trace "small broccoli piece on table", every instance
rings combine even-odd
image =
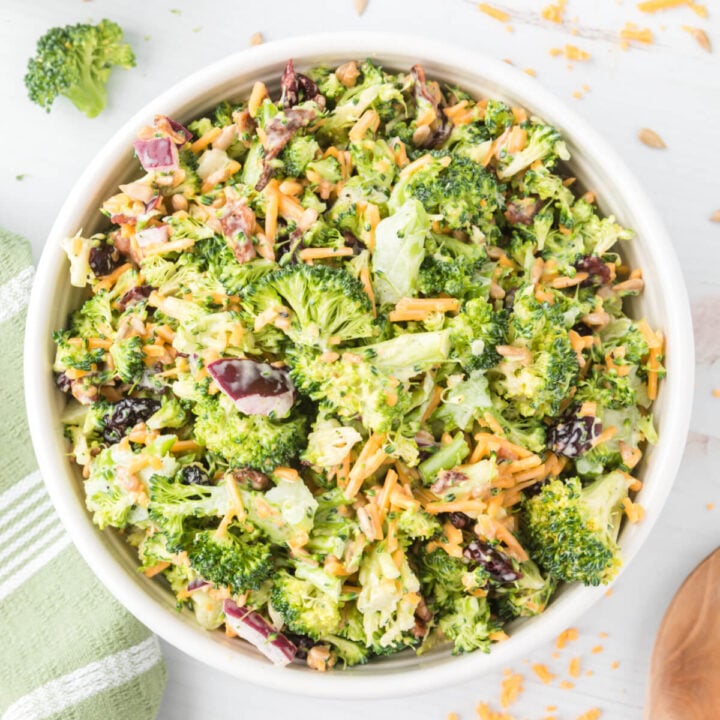
[[[557,581],[551,576],[544,577],[535,563],[531,559],[520,564],[519,570],[522,574],[521,578],[509,584],[501,585],[496,589],[499,615],[507,620],[517,617],[525,617],[538,615],[544,611],[557,586]]]
[[[274,576],[270,599],[271,606],[282,618],[284,622],[291,631],[316,639],[330,635],[336,635],[340,629],[342,619],[339,601],[329,594],[321,590],[308,580],[300,579],[284,570]]]
[[[194,430],[195,438],[209,450],[223,456],[232,467],[248,467],[265,472],[271,471],[276,467],[287,463],[299,456],[306,444],[305,421],[304,416],[291,417],[282,421],[275,421],[264,415],[246,415],[236,410],[224,397],[211,396],[196,404],[193,411],[196,416]]]
[[[622,516],[622,503],[628,496],[629,476],[621,472],[613,472],[598,479],[584,488],[576,477],[565,481],[556,479],[542,486],[539,494],[524,500],[523,531],[527,541],[528,551],[542,569],[556,579],[568,582],[578,581],[593,586],[610,582],[617,573],[621,564],[620,552],[617,542]]]
[[[255,319],[255,327],[273,323],[284,331],[293,342],[325,349],[345,341],[371,337],[375,332],[370,301],[361,283],[344,270],[317,265],[298,264],[288,266],[265,276],[245,292],[246,305]]]
[[[38,40],[36,54],[29,62],[24,81],[30,99],[48,112],[57,96],[63,95],[90,118],[97,116],[105,107],[107,99],[106,84],[113,66],[132,68],[135,64],[135,57],[129,45],[122,43],[123,33],[119,25],[109,20],[101,20],[97,25],[81,24],[52,28]]]
[[[224,533],[214,530],[207,530],[196,533],[187,551],[191,566],[201,577],[219,586],[228,586],[235,595],[249,590],[256,590],[273,572],[273,563],[270,545],[259,537],[257,533],[249,534],[233,523]]]

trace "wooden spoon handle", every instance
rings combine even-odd
[[[718,720],[720,716],[720,547],[695,569],[685,581],[673,599],[660,626],[651,661],[645,720]]]

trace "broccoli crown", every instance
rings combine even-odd
[[[38,40],[35,56],[30,59],[24,81],[31,101],[48,111],[59,94],[65,96],[90,118],[97,116],[107,104],[106,84],[113,66],[128,68],[135,66],[135,57],[129,45],[122,43],[123,32],[119,25],[109,20],[101,20],[97,25],[83,24],[52,28]]]
[[[352,340],[371,337],[375,332],[369,299],[360,282],[345,270],[316,265],[297,264],[288,266],[265,276],[256,284],[246,290],[244,295],[247,306],[255,317],[266,311],[277,311],[279,317],[286,319],[290,315],[288,325],[280,325],[293,342],[325,349],[333,345]]]
[[[202,485],[194,483],[186,484],[169,477],[153,475],[150,480],[149,518],[166,534],[170,547],[176,550],[184,545],[189,520],[194,520],[201,524],[211,519],[215,521],[228,512],[229,504],[226,488],[222,485]]]
[[[576,477],[565,480],[555,479],[543,485],[539,493],[524,501],[523,530],[528,542],[529,551],[540,567],[556,579],[568,582],[578,581],[590,586],[608,582],[614,578],[621,564],[620,552],[616,542],[622,515],[622,502],[628,495],[628,478],[623,472],[614,472],[599,478],[584,488]]]
[[[481,298],[472,298],[465,303],[460,313],[448,321],[447,326],[450,331],[452,347],[452,355],[466,371],[483,370],[490,368],[497,364],[501,358],[495,348],[506,342],[507,324],[507,311],[496,312],[490,303]]]
[[[468,566],[462,559],[451,556],[441,549],[436,549],[431,552],[418,553],[417,563],[419,567],[418,574],[422,589],[423,597],[430,599],[435,609],[452,610],[457,596],[463,592],[462,575],[469,570]]]
[[[300,579],[286,571],[282,571],[274,576],[270,599],[273,609],[278,612],[287,626],[291,631],[317,639],[323,636],[336,635],[340,629],[342,620],[340,602],[308,580]]]
[[[501,585],[496,589],[499,616],[507,620],[517,617],[526,617],[538,615],[544,611],[557,586],[557,581],[551,576],[544,577],[535,563],[531,559],[520,564],[519,571],[523,574],[519,579],[509,584]]]
[[[437,244],[435,251],[430,252],[429,241],[426,245],[426,255],[419,272],[418,281],[418,289],[421,294],[435,297],[443,293],[456,298],[464,298],[482,295],[486,292],[489,281],[482,274],[487,257],[483,246],[466,243],[449,236],[444,236]]]
[[[289,142],[279,157],[283,162],[284,173],[289,176],[300,177],[304,177],[308,164],[312,162],[320,152],[319,144],[312,137],[296,135]]]
[[[142,339],[138,336],[134,335],[117,341],[110,347],[110,352],[115,368],[115,372],[122,381],[127,383],[134,382],[140,379],[145,369]]]
[[[494,175],[470,158],[452,155],[450,163],[445,165],[437,159],[408,178],[397,183],[394,187],[390,201],[390,207],[397,207],[407,198],[417,198],[429,214],[441,214],[449,229],[470,231],[474,226],[490,238],[498,239],[499,233],[494,214],[502,209],[504,201],[501,189]]]
[[[53,340],[57,346],[55,360],[53,368],[56,372],[61,372],[69,368],[86,371],[90,371],[104,360],[104,352],[102,348],[90,349],[87,339],[79,337],[73,338],[71,330],[64,330],[53,333]]]
[[[208,397],[194,406],[193,411],[196,416],[194,430],[195,438],[209,450],[219,454],[233,467],[247,467],[266,472],[272,471],[276,466],[286,464],[300,455],[306,443],[306,420],[304,416],[294,416],[282,421],[273,420],[263,415],[244,415],[216,397]]]
[[[542,162],[545,166],[553,168],[558,158],[565,160],[569,159],[569,153],[558,131],[551,126],[533,122],[526,131],[527,135],[527,141],[523,148],[514,153],[502,152],[497,175],[502,179],[510,178],[538,161]]]
[[[257,533],[247,533],[235,525],[232,525],[222,534],[214,530],[207,530],[196,533],[187,551],[191,566],[200,576],[218,586],[228,586],[234,594],[257,589],[274,572],[270,545],[258,537]]]
[[[447,638],[453,642],[453,654],[459,654],[476,650],[489,651],[491,642],[490,635],[500,629],[501,625],[491,617],[490,608],[486,597],[479,598],[467,595],[456,595],[450,608],[441,614],[438,624],[441,631]]]

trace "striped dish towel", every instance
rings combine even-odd
[[[26,306],[33,277],[29,244],[23,239],[0,229],[0,396],[3,400],[0,415],[0,437],[4,438],[0,466],[0,613],[2,632],[0,654],[0,720],[148,720],[157,716],[166,677],[158,640],[120,606],[102,586],[73,547],[52,506],[35,463],[25,416],[22,383],[22,348]]]

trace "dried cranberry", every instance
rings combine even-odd
[[[575,268],[580,272],[587,272],[589,277],[580,283],[581,287],[586,287],[602,285],[610,282],[610,271],[606,264],[598,256],[592,255],[587,255],[580,258],[575,264]]]
[[[105,417],[103,434],[105,441],[112,444],[120,441],[132,427],[150,418],[160,407],[160,401],[148,398],[136,398],[128,397],[121,400],[113,406],[110,414]]]
[[[354,255],[359,255],[362,250],[365,249],[365,246],[351,231],[345,230],[341,232],[345,240],[345,246],[352,248]]]
[[[285,108],[289,108],[297,105],[300,101],[300,94],[301,90],[305,101],[314,101],[323,108],[325,104],[325,98],[320,92],[316,83],[309,77],[300,73],[295,72],[293,60],[289,59],[286,65],[281,78],[281,105]]]
[[[72,382],[64,372],[60,372],[56,377],[55,381],[57,386],[62,392],[69,393],[72,387]]]
[[[450,523],[455,527],[462,530],[470,528],[474,521],[471,517],[464,513],[460,512],[452,512],[447,515],[447,517]]]
[[[269,489],[271,482],[269,477],[263,473],[252,469],[243,467],[244,468],[238,468],[232,471],[234,479],[242,484],[250,485],[250,487],[256,490],[263,491]]]
[[[592,415],[578,416],[576,409],[562,416],[556,425],[551,428],[548,433],[548,445],[555,452],[571,458],[577,457],[588,451],[592,446],[593,441],[602,431],[602,423]]]
[[[532,224],[533,219],[542,207],[542,203],[538,198],[528,197],[517,198],[507,203],[505,214],[506,219],[512,224],[521,224],[528,225]]]
[[[480,540],[473,540],[468,544],[463,553],[466,558],[472,562],[485,568],[492,579],[498,582],[505,583],[513,582],[521,578],[522,574],[514,568],[510,559],[503,553],[499,550]]]
[[[153,287],[148,285],[140,285],[132,288],[123,295],[118,302],[118,306],[122,312],[128,307],[143,301],[149,297],[153,290]]]
[[[574,325],[572,329],[580,336],[588,336],[593,334],[593,329],[584,323],[581,322]]]
[[[96,277],[100,277],[108,275],[122,264],[122,259],[115,247],[106,243],[92,247],[89,254],[89,265]]]
[[[210,485],[211,483],[208,475],[199,465],[187,465],[182,469],[181,478],[181,483],[188,485]]]
[[[316,641],[305,635],[289,632],[285,630],[283,634],[297,649],[295,657],[299,659],[305,659],[312,648],[316,645]]]

